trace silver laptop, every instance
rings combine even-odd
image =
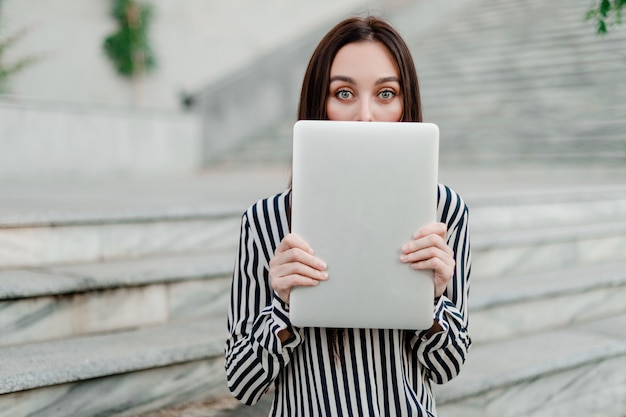
[[[402,245],[411,239],[413,233],[426,224],[436,221],[439,129],[435,124],[426,123],[343,122],[336,121],[299,121],[294,126],[293,136],[292,231],[308,242],[319,257],[327,263],[329,279],[313,287],[294,287],[290,296],[290,320],[296,326],[307,327],[426,329],[433,325],[434,288],[432,271],[416,271],[399,260]]]

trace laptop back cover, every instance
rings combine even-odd
[[[434,289],[431,271],[416,271],[399,260],[402,245],[411,239],[412,234],[426,224],[436,221],[436,211],[439,131],[437,125],[426,123],[342,122],[334,121],[299,121],[294,126],[293,153],[292,232],[302,237],[328,265],[329,279],[314,287],[294,287],[290,296],[290,319],[295,326],[304,327],[426,329],[432,326]]]

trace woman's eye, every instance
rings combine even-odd
[[[393,98],[396,95],[394,91],[392,90],[384,90],[379,93],[379,97],[384,100],[389,100]]]
[[[351,98],[352,97],[352,93],[350,91],[346,90],[340,90],[335,94],[339,99],[343,100],[347,100]]]

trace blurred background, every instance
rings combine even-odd
[[[626,27],[621,22],[620,1],[354,0],[295,1],[119,0],[92,2],[73,0],[0,0],[0,416],[185,415],[265,415],[271,395],[259,406],[242,410],[229,400],[223,369],[226,312],[241,213],[256,200],[284,190],[290,177],[291,135],[303,73],[313,49],[331,26],[347,16],[373,14],[387,18],[406,37],[419,74],[425,121],[437,123],[441,131],[440,180],[458,191],[470,206],[473,250],[471,322],[474,347],[460,378],[436,390],[441,416],[626,416],[626,67]]]

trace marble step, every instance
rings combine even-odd
[[[171,320],[180,320],[201,317],[223,317],[227,309],[234,253],[229,252],[201,254],[128,261],[111,261],[100,264],[77,265],[39,269],[0,271],[0,346],[50,340],[165,323]],[[475,280],[472,284],[471,312],[475,341],[483,342],[576,322],[585,321],[626,311],[626,261],[606,264],[569,268],[551,272],[507,277],[496,280]]]
[[[167,253],[183,253],[189,251],[226,249],[235,247],[240,226],[240,217],[243,209],[236,211],[215,212],[211,210],[186,213],[170,213],[165,212],[126,214],[113,214],[107,218],[107,213],[95,215],[69,212],[66,218],[9,221],[5,219],[0,225],[0,268],[47,265],[95,261],[120,258],[129,258]]]
[[[439,53],[470,50],[476,53],[464,55],[459,60],[468,67],[443,66],[442,62],[431,65],[441,65],[444,77],[454,74],[478,73],[481,69],[489,73],[497,73],[500,68],[514,66],[522,71],[547,71],[554,74],[551,69],[561,67],[568,74],[576,74],[580,68],[592,68],[602,71],[613,71],[620,67],[611,63],[611,53],[620,53],[619,45],[624,39],[624,33],[616,33],[612,38],[603,38],[582,34],[579,27],[564,28],[567,32],[544,31],[528,33],[512,32],[508,38],[493,37],[493,32],[487,31],[476,33],[477,37],[468,39],[467,34],[453,34],[438,36],[422,42],[409,40],[410,46],[417,51],[434,55],[439,47]],[[459,42],[452,44],[446,42],[456,38]],[[424,63],[425,68],[433,68],[428,64]],[[427,75],[435,75],[426,71]]]
[[[222,319],[216,320],[203,319],[114,333],[49,342],[5,347],[0,348],[0,417],[6,417],[126,416],[135,416],[148,411],[182,402],[227,396],[223,367],[223,351],[226,327]]]
[[[549,4],[542,2],[537,2],[533,5],[528,2],[519,3],[511,2],[490,3],[488,7],[474,7],[461,10],[454,17],[454,25],[448,25],[440,36],[463,35],[469,41],[480,38],[491,33],[495,30],[502,34],[492,39],[493,43],[502,42],[518,33],[534,37],[541,37],[548,33],[562,36],[564,31],[577,30],[581,38],[600,38],[595,36],[595,29],[593,23],[584,19],[584,15],[588,9],[589,4],[583,3],[573,4],[564,0],[560,0],[561,6],[556,1]]]
[[[536,24],[537,30],[531,31],[524,30],[528,17],[519,17],[512,19],[510,28],[491,28],[486,26],[478,30],[462,31],[457,31],[452,28],[429,38],[408,39],[409,46],[417,48],[425,53],[435,54],[439,46],[439,52],[447,55],[454,51],[473,51],[473,55],[464,56],[473,67],[481,66],[487,68],[479,58],[483,57],[488,60],[484,63],[498,62],[499,57],[508,58],[518,61],[524,54],[528,54],[528,60],[520,63],[525,67],[529,67],[536,63],[545,60],[549,61],[552,57],[545,52],[554,52],[554,57],[558,60],[565,56],[576,61],[594,63],[586,60],[587,56],[578,56],[567,54],[570,50],[587,51],[592,55],[599,56],[608,63],[611,58],[605,54],[611,50],[620,51],[619,44],[624,38],[624,34],[616,30],[611,37],[600,37],[586,30],[590,28],[583,20],[566,22],[562,18],[560,27],[550,28],[546,22]],[[494,37],[496,31],[500,36]]]
[[[228,207],[217,207],[209,205],[189,206],[166,206],[150,209],[73,210],[69,208],[46,211],[28,211],[13,213],[4,213],[0,218],[0,268],[15,268],[27,266],[41,266],[158,255],[164,253],[183,253],[191,251],[234,248],[240,225],[240,216],[245,208],[244,204]],[[592,220],[594,213],[618,213],[623,207],[624,190],[614,189],[615,195],[611,195],[613,190],[599,190],[595,195],[598,201],[592,202],[587,198],[579,204],[565,197],[563,201],[533,207],[522,199],[537,200],[531,196],[523,196],[514,203],[528,206],[528,210],[521,215],[529,222],[534,218],[541,218],[540,223],[558,219],[559,204],[563,204],[563,218],[581,217],[581,221]],[[506,221],[508,207],[499,208],[495,200],[491,210],[479,202],[476,212],[477,217],[481,216],[480,211],[504,220],[497,222],[500,227]],[[474,229],[480,231],[489,221],[478,220],[479,226]],[[108,191],[104,190],[97,198],[105,200]],[[36,200],[32,204],[42,204]],[[586,207],[590,209],[585,216]],[[60,200],[57,205],[64,204]]]
[[[472,278],[474,282],[486,279],[501,278],[534,272],[556,270],[572,266],[595,265],[626,259],[626,221],[618,220],[611,223],[588,224],[537,228],[523,230],[474,233],[472,237]]]
[[[476,346],[471,350],[467,361],[460,375],[452,381],[442,386],[435,386],[439,414],[449,417],[560,417],[585,415],[608,417],[623,417],[626,413],[626,335],[626,313],[609,318],[558,330],[553,330],[491,344]]]
[[[533,66],[523,67],[510,61],[494,60],[494,64],[490,67],[473,66],[469,62],[467,67],[463,66],[463,72],[459,73],[455,68],[449,68],[447,73],[435,73],[434,67],[431,74],[426,71],[422,73],[427,98],[429,91],[436,91],[442,94],[450,94],[454,92],[463,96],[471,94],[477,95],[484,90],[485,94],[505,88],[510,94],[524,89],[539,90],[545,87],[550,89],[577,85],[587,89],[588,84],[586,80],[591,75],[601,78],[619,80],[620,68],[598,67],[604,60],[599,57],[600,64],[596,61],[588,63],[582,62],[567,62],[567,56],[560,62],[537,63]],[[450,80],[456,76],[462,78],[466,83],[456,89],[450,84]],[[530,101],[530,96],[523,97],[509,96],[507,101],[514,102]],[[612,65],[609,61],[605,65]],[[484,65],[489,64],[480,62]]]
[[[473,345],[466,363],[459,376],[448,384],[434,386],[438,407],[438,415],[449,417],[564,417],[584,415],[603,417],[623,417],[626,413],[626,375],[623,371],[626,367],[626,334],[622,330],[626,325],[626,314],[559,330],[552,330],[514,339],[489,344]],[[196,402],[174,408],[167,408],[146,414],[141,417],[183,416],[224,417],[267,417],[272,395],[266,395],[259,403],[251,407],[241,405],[229,396],[216,403]]]
[[[623,121],[620,117],[625,107],[623,101],[625,97],[623,93],[604,91],[605,86],[599,85],[582,87],[575,91],[555,85],[554,81],[546,86],[534,85],[535,81],[530,82],[508,83],[505,87],[494,85],[492,89],[483,88],[479,82],[455,88],[455,83],[445,79],[445,86],[437,87],[425,80],[423,89],[424,115],[425,120],[443,121],[446,125],[476,129],[482,127],[493,128],[506,125],[512,128],[519,128],[528,126],[519,122],[519,113],[535,115],[533,122],[545,126],[554,123],[568,123],[562,128],[567,128],[566,132],[576,129],[602,128],[616,130],[623,128]],[[554,104],[562,104],[564,109],[552,111],[549,118],[541,114],[542,109]],[[595,94],[601,94],[606,97],[603,102],[590,103],[589,97]],[[471,113],[463,106],[468,102],[474,103]],[[490,115],[499,117],[475,119],[475,115]],[[527,95],[512,94],[511,89],[522,91]],[[611,81],[604,81],[611,86]],[[454,92],[458,94],[455,101]],[[518,119],[514,119],[517,111]],[[459,92],[463,87],[463,93]]]
[[[471,224],[472,230],[483,231],[497,231],[521,229],[551,227],[557,225],[575,225],[600,222],[606,220],[619,221],[626,220],[626,186],[582,187],[553,189],[546,191],[537,190],[529,191],[514,190],[497,194],[469,195],[464,199],[470,208]]]
[[[98,263],[0,270],[0,346],[12,345],[72,337],[89,334],[116,331],[200,317],[223,317],[227,308],[235,251],[223,251],[187,253],[175,256],[165,256],[128,260],[107,261]]]
[[[438,74],[437,68],[432,68],[433,75],[423,74],[421,82],[425,116],[429,115],[433,108],[437,108],[439,117],[448,117],[451,121],[459,117],[464,123],[475,122],[470,116],[480,110],[489,109],[494,114],[510,116],[504,120],[511,124],[517,121],[512,118],[514,109],[529,112],[533,110],[532,105],[538,105],[542,110],[547,103],[560,103],[564,105],[564,109],[555,109],[549,115],[556,120],[566,120],[576,126],[582,121],[603,121],[620,122],[619,113],[624,108],[623,99],[626,92],[610,89],[618,80],[618,71],[607,73],[594,69],[581,73],[579,79],[562,79],[564,86],[560,85],[561,81],[557,72],[554,78],[538,80],[534,78],[540,76],[540,71],[523,71],[519,74],[527,78],[510,79],[507,83],[501,75],[488,85],[484,82],[470,81],[473,74],[452,76],[446,77]],[[583,78],[596,76],[603,82],[592,83],[586,82]],[[471,100],[478,109],[463,109],[463,104]],[[500,122],[497,120],[482,120],[488,125]],[[594,99],[594,94],[602,94],[602,101]],[[519,71],[514,65],[504,71]],[[580,88],[572,91],[567,88],[575,85]],[[543,119],[537,116],[537,122]],[[557,66],[553,71],[559,71]],[[462,79],[467,84],[461,84]],[[573,112],[570,117],[567,112]],[[525,95],[516,93],[525,92]]]
[[[610,115],[606,108],[602,109],[602,118],[588,116],[589,108],[580,107],[580,117],[573,121],[569,110],[567,115],[552,114],[548,120],[536,119],[532,125],[519,125],[519,114],[528,103],[511,103],[509,96],[504,97],[501,92],[489,98],[482,90],[479,100],[459,104],[457,96],[434,93],[440,97],[456,97],[455,102],[446,103],[424,97],[426,119],[439,123],[441,138],[440,161],[442,165],[466,166],[468,170],[479,164],[494,163],[505,161],[518,164],[528,162],[548,165],[558,163],[581,164],[593,160],[603,164],[614,164],[623,165],[626,158],[626,145],[623,140],[626,124],[621,115],[626,111],[624,107],[615,108]],[[272,129],[249,138],[233,151],[222,156],[218,163],[227,166],[289,166],[291,162],[291,120],[279,123]],[[556,97],[563,97],[559,101],[572,102],[558,91],[548,99],[553,103]],[[476,117],[476,114],[498,111],[497,117]],[[472,113],[467,113],[467,103],[472,102]],[[507,99],[506,112],[502,110],[503,99]]]
[[[470,318],[473,342],[477,344],[488,343],[498,340],[516,337],[537,332],[600,319],[626,313],[626,260],[608,263],[598,265],[566,268],[555,271],[508,277],[496,280],[478,280],[472,283],[470,301]]]
[[[415,38],[409,36],[408,43],[411,48],[419,52],[419,56],[440,54],[443,58],[441,62],[431,64],[434,66],[450,60],[449,56],[456,52],[460,54],[456,63],[467,63],[467,68],[453,66],[443,67],[446,75],[453,71],[463,72],[483,69],[488,72],[494,71],[502,64],[517,64],[521,70],[537,67],[545,69],[547,62],[562,66],[567,73],[572,69],[565,66],[563,61],[570,62],[575,65],[611,70],[617,68],[610,53],[620,54],[621,50],[619,46],[625,36],[623,32],[616,31],[610,37],[600,37],[588,31],[589,27],[582,19],[577,22],[566,22],[562,18],[558,27],[551,27],[547,22],[535,23],[535,30],[527,31],[525,20],[534,16],[520,14],[511,20],[508,28],[495,28],[487,26],[461,31],[463,24],[453,25],[429,37],[419,36]],[[424,68],[431,68],[425,62]],[[603,62],[608,66],[603,68]]]

